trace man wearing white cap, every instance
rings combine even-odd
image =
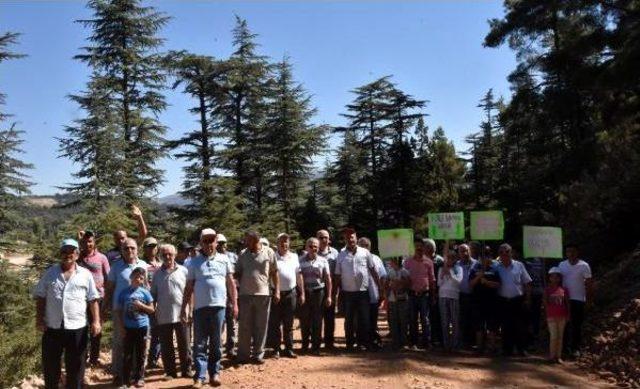
[[[43,332],[42,341],[42,358],[43,372],[46,388],[58,388],[61,372],[61,358],[64,351],[65,358],[66,388],[81,388],[83,382],[88,339],[87,328],[87,305],[91,311],[91,334],[95,336],[101,332],[98,300],[100,296],[91,273],[86,269],[76,264],[79,254],[79,243],[72,239],[64,239],[60,247],[61,262],[48,268],[34,290],[33,295],[37,302],[36,321],[37,328]]]
[[[226,331],[225,350],[227,356],[232,358],[236,356],[235,347],[237,340],[237,321],[233,314],[232,304],[232,300],[230,295],[230,291],[227,291],[227,307],[225,315],[225,333]],[[217,240],[218,244],[216,252],[227,255],[227,256],[232,269],[234,271],[238,256],[234,252],[227,250],[227,238],[221,233],[217,233]]]
[[[200,239],[201,253],[192,259],[188,267],[188,279],[183,298],[181,318],[184,323],[188,320],[187,310],[193,293],[194,299],[194,332],[193,355],[195,362],[194,388],[202,388],[208,371],[210,386],[220,386],[221,356],[221,335],[227,303],[227,291],[230,292],[233,316],[237,316],[238,311],[235,284],[233,277],[233,271],[226,255],[217,252],[217,236],[215,231],[209,227],[201,231]]]

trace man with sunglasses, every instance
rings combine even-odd
[[[138,246],[136,241],[131,238],[127,238],[124,242],[122,249],[123,257],[113,262],[108,277],[105,288],[105,293],[104,310],[111,305],[113,323],[112,346],[112,370],[114,385],[118,386],[122,385],[122,377],[123,357],[124,353],[122,328],[124,328],[122,307],[120,305],[117,298],[122,292],[130,286],[130,275],[134,268],[142,268],[145,272],[145,279],[148,265],[146,262],[138,258]]]
[[[73,239],[64,239],[60,247],[60,263],[50,267],[39,281],[33,294],[37,302],[36,323],[38,330],[42,331],[42,358],[43,372],[46,388],[58,388],[61,372],[61,356],[65,354],[66,388],[82,388],[86,358],[87,338],[87,306],[92,313],[90,335],[95,336],[101,332],[98,302],[100,296],[91,273],[86,269],[76,264],[79,254],[79,243]]]

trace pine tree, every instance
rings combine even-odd
[[[457,155],[452,142],[447,139],[442,128],[438,127],[434,132],[429,145],[429,162],[430,168],[425,185],[424,210],[442,211],[455,210],[459,205],[459,191],[462,189],[464,181],[464,163]]]
[[[110,101],[108,105],[115,110],[113,125],[122,148],[117,151],[121,161],[119,181],[115,190],[118,195],[124,196],[125,201],[137,201],[146,194],[154,192],[162,180],[162,171],[155,166],[156,161],[163,155],[162,147],[165,128],[158,120],[158,115],[167,107],[162,92],[165,77],[161,65],[161,57],[157,51],[164,41],[156,35],[169,19],[151,7],[142,6],[140,0],[92,0],[87,4],[93,12],[93,18],[78,21],[93,31],[88,39],[91,44],[81,49],[82,53],[74,57],[89,65],[107,91]]]

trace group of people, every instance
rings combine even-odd
[[[221,363],[223,351],[237,363],[264,363],[265,349],[271,349],[273,357],[297,358],[296,351],[321,356],[321,349],[334,350],[336,314],[344,314],[346,351],[379,350],[383,345],[378,329],[379,310],[383,305],[387,313],[392,349],[426,349],[440,344],[447,351],[465,348],[491,353],[500,334],[503,354],[524,353],[536,333],[532,319],[540,321],[541,306],[545,307],[550,336],[550,360],[560,361],[561,352],[578,352],[584,307],[591,284],[590,265],[579,259],[576,246],[566,247],[567,259],[546,272],[543,260],[517,261],[509,244],[500,245],[497,259],[491,256],[490,249],[475,244],[445,245],[442,256],[436,254],[435,241],[416,237],[414,255],[384,262],[371,251],[371,242],[351,228],[343,229],[344,249],[332,248],[329,231],[319,230],[298,254],[290,250],[291,237],[284,233],[277,235],[275,251],[255,230],[245,233],[244,248],[237,254],[227,249],[226,237],[210,228],[202,229],[197,247],[184,242],[177,247],[146,236],[146,227],[140,211],[135,209],[143,257],[138,256],[138,242],[123,231],[114,232],[115,248],[104,255],[97,250],[94,231],[83,231],[79,240],[63,239],[60,248],[60,262],[46,271],[33,292],[37,302],[37,326],[43,331],[42,352],[45,387],[58,388],[63,351],[68,389],[82,387],[85,363],[98,364],[102,320],[110,316],[113,324],[111,372],[118,387],[144,387],[145,368],[156,366],[161,357],[167,381],[180,376],[193,378],[195,388],[204,386],[208,376],[210,386],[221,386]],[[294,317],[298,316],[301,333],[301,349],[293,350]],[[563,345],[563,331],[568,319],[570,340]],[[178,352],[178,367],[174,342]]]

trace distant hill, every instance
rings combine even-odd
[[[185,206],[190,204],[189,200],[182,197],[179,193],[168,195],[169,196],[160,197],[155,199],[158,204],[165,206],[169,206],[180,207]]]

